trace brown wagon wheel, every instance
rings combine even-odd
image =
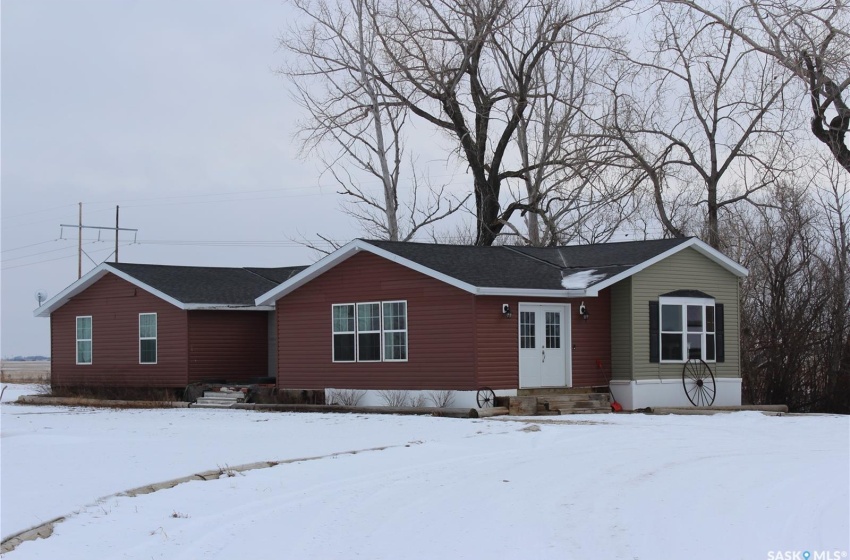
[[[683,386],[687,397],[694,406],[711,406],[715,399],[716,393],[715,378],[708,364],[704,361],[700,359],[691,359],[685,363],[682,376]]]

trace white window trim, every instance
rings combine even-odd
[[[159,348],[158,343],[158,317],[156,312],[150,312],[146,313],[139,313],[138,326],[139,327],[138,336],[139,341],[138,348],[138,355],[139,365],[156,365],[158,362],[158,352]],[[151,337],[142,337],[141,326],[142,316],[149,316],[154,315],[155,319],[156,332],[157,336]],[[156,343],[156,347],[155,360],[152,362],[142,362],[142,340],[154,340]]]
[[[381,319],[382,323],[381,342],[381,348],[383,361],[388,362],[407,362],[409,358],[409,335],[408,330],[409,324],[407,300],[389,300],[381,302]],[[383,308],[384,304],[392,304],[395,303],[403,303],[404,307],[405,329],[386,329],[384,326],[383,315],[384,317]],[[402,331],[405,335],[405,358],[401,359],[395,359],[387,358],[384,354],[385,341],[384,337],[386,333],[401,333]]]
[[[356,315],[357,304],[352,302],[346,303],[332,304],[331,315],[331,353],[332,363],[356,363],[357,359],[357,313]],[[352,334],[354,338],[354,360],[335,360],[335,344],[334,335],[338,334]],[[334,307],[346,307],[349,306],[353,306],[354,310],[354,331],[340,331],[338,332],[334,330]]]
[[[92,365],[93,361],[93,319],[91,315],[87,316],[77,316],[75,319],[75,361],[76,365]],[[87,341],[90,343],[90,362],[79,362],[79,350],[78,343]],[[85,319],[89,319],[90,324],[91,338],[85,339],[79,338],[79,327],[78,323],[79,319]]]
[[[409,358],[409,321],[407,300],[389,300],[385,301],[375,301],[336,303],[331,305],[331,362],[344,364],[357,363],[402,362],[407,362]],[[363,331],[369,333],[379,332],[380,342],[380,360],[359,360],[359,318],[358,305],[378,304],[379,309],[380,331]],[[385,330],[383,306],[391,303],[403,303],[405,312],[405,329]],[[405,333],[405,359],[390,359],[385,356],[384,347],[384,335],[388,332],[392,333],[401,332]],[[336,360],[334,356],[334,336],[340,334],[354,334],[354,360]],[[334,315],[333,311],[335,307],[344,307],[347,306],[354,306],[354,331],[344,331],[336,332],[333,325]]]
[[[687,306],[701,306],[702,310],[703,330],[699,333],[691,333],[694,334],[701,334],[703,338],[702,353],[701,359],[707,363],[716,363],[717,350],[716,347],[717,342],[716,333],[716,300],[712,298],[664,297],[659,297],[658,314],[658,325],[659,363],[665,364],[682,364],[689,361],[687,341],[688,332],[687,327]],[[682,342],[683,358],[676,360],[667,360],[663,359],[663,336],[665,332],[663,329],[663,305],[679,305],[682,309]],[[715,307],[715,331],[709,333],[705,330],[707,325],[705,310],[707,306]],[[706,334],[715,334],[715,358],[710,360],[706,358]],[[677,334],[667,330],[665,334]]]
[[[359,302],[355,304],[355,362],[376,363],[383,361],[384,356],[383,349],[383,302],[377,301],[369,301],[367,302]],[[360,358],[360,348],[359,337],[361,333],[359,326],[359,322],[360,316],[359,309],[361,305],[378,305],[378,319],[379,325],[378,330],[370,330],[362,331],[362,334],[378,334],[379,342],[379,358],[372,360],[365,360]]]

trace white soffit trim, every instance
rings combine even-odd
[[[478,293],[478,289],[472,285],[419,264],[373,245],[363,240],[355,239],[307,268],[275,288],[257,298],[254,303],[259,306],[273,304],[276,300],[291,292],[361,251],[366,251],[443,282],[473,294]]]
[[[744,277],[748,276],[748,270],[710,246],[695,238],[691,238],[674,247],[624,271],[587,288],[585,296],[598,296],[599,291],[635,274],[687,248],[692,248],[738,277]]]
[[[527,289],[505,288],[494,288],[482,287],[476,289],[474,293],[481,296],[505,296],[528,297],[561,298],[559,299],[578,297],[584,297],[584,291],[570,290]]]

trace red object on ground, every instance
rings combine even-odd
[[[623,410],[623,408],[621,404],[615,401],[611,403],[611,405],[612,411],[617,412],[619,412]]]

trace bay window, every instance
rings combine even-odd
[[[661,362],[682,362],[692,359],[701,359],[711,363],[716,360],[715,304],[713,299],[693,298],[663,298],[659,299],[660,313],[660,354]]]

